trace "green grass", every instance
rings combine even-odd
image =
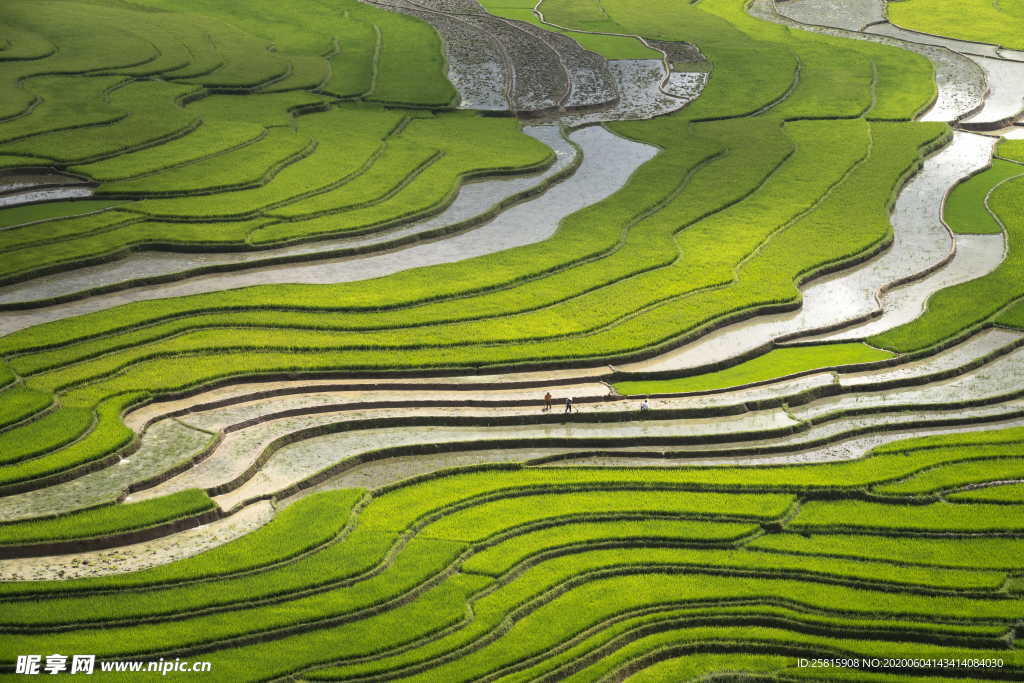
[[[68,258],[74,258],[74,257],[71,253],[70,255],[69,253]],[[79,253],[81,252],[77,252],[75,253]]]
[[[1024,163],[1024,140],[1016,140],[1002,139],[996,149],[997,155],[1002,158],[1020,163]]]
[[[109,577],[62,583],[11,583],[4,586],[4,623],[34,625],[38,633],[11,633],[12,647],[29,648],[40,638],[65,649],[85,648],[112,657],[279,629],[270,641],[251,646],[217,645],[206,655],[237,679],[292,673],[311,665],[381,653],[382,657],[319,671],[313,678],[376,674],[430,661],[419,676],[431,680],[476,677],[517,661],[544,672],[655,619],[701,618],[686,628],[709,628],[729,619],[761,618],[734,631],[757,635],[759,629],[779,629],[778,642],[830,643],[838,638],[872,656],[894,646],[893,641],[852,634],[899,632],[908,653],[984,652],[929,633],[961,634],[992,639],[1016,619],[1020,601],[1001,592],[1006,570],[1018,567],[1018,538],[951,539],[820,534],[811,538],[775,531],[748,541],[753,525],[727,521],[742,513],[781,515],[791,497],[767,492],[803,480],[834,489],[887,481],[894,472],[925,468],[938,459],[977,455],[976,469],[988,467],[984,449],[1020,443],[1018,430],[904,441],[865,461],[754,470],[747,468],[687,468],[676,470],[499,469],[453,474],[399,485],[373,495],[365,507],[353,510],[363,491],[321,493],[292,506],[265,528],[213,552],[119,580]],[[806,501],[794,520],[853,520],[905,530],[934,526],[933,520],[977,530],[1002,506],[960,503],[956,515],[923,506],[822,499]],[[463,560],[463,570],[492,572],[497,580],[455,573],[408,600],[391,601]],[[716,491],[663,490],[668,485],[715,486]],[[679,512],[699,510],[708,522],[679,520]],[[541,659],[532,660],[578,634],[586,636]],[[602,668],[618,665],[618,654],[600,659]],[[119,585],[119,600],[111,601],[103,591]],[[406,546],[393,545],[403,530],[412,539]],[[434,633],[431,638],[401,646],[407,638]],[[345,522],[355,523],[351,535],[337,535]],[[353,615],[340,625],[318,620]],[[383,605],[382,611],[359,612],[371,605]],[[63,628],[104,623],[104,628]],[[447,664],[438,656],[457,652]],[[132,626],[124,619],[147,619]],[[377,632],[369,641],[357,636]]]
[[[765,381],[822,368],[873,362],[890,358],[893,354],[858,343],[804,346],[778,348],[752,359],[722,370],[687,377],[659,380],[617,382],[614,386],[619,393],[629,395],[700,392]]]
[[[293,127],[301,110],[327,104],[329,100],[319,94],[302,91],[294,92],[245,94],[226,94],[214,92],[203,98],[188,104],[186,109],[205,122],[217,125],[225,123],[237,125],[243,122],[258,124],[267,128],[278,127]]]
[[[462,548],[456,544],[437,541],[417,540],[409,544],[407,551],[398,555],[384,573],[365,578],[348,590],[320,591],[305,597],[299,597],[258,612],[232,611],[195,616],[141,625],[110,626],[103,629],[81,629],[52,634],[54,645],[70,650],[83,647],[96,648],[98,655],[108,656],[125,650],[125,646],[138,652],[184,646],[189,644],[300,624],[312,618],[323,618],[353,613],[392,599],[437,573],[449,564]],[[354,548],[348,559],[335,558],[329,569],[336,575],[345,576],[358,568],[362,558]],[[161,613],[176,609],[175,603],[155,602],[156,593],[146,592],[133,596],[143,605],[150,604]],[[201,595],[206,601],[230,598],[230,594],[211,593],[209,585],[177,589]],[[80,614],[92,620],[103,614],[95,612],[95,598],[90,605],[82,605]],[[8,641],[13,646],[27,647],[33,639],[32,635],[15,636]],[[269,576],[262,585],[271,595],[280,590]],[[119,601],[115,609],[130,611],[132,600]],[[37,608],[26,610],[42,621],[48,615]],[[298,578],[306,583],[318,577],[307,575]],[[67,612],[66,616],[75,617],[75,612]],[[321,577],[325,580],[333,577],[329,574]],[[184,609],[187,602],[177,604]],[[250,581],[262,578],[257,574]],[[55,607],[62,602],[52,601]]]
[[[671,562],[703,568],[754,570],[765,573],[788,572],[815,578],[819,576],[844,577],[851,581],[861,580],[889,583],[952,588],[974,588],[998,590],[1005,580],[1005,571],[956,570],[949,568],[909,567],[896,570],[889,564],[868,562],[860,558],[852,561],[836,558],[797,556],[746,550],[686,548],[686,541],[675,543],[679,547],[654,551],[658,542],[634,543],[638,547],[647,546],[648,551],[659,553],[661,557],[671,557]],[[502,561],[484,565],[498,577],[522,562],[529,564],[536,561],[536,556],[552,550],[551,544],[534,543],[530,538],[520,542],[507,544],[510,555]],[[591,549],[585,544],[558,549],[566,554],[583,553],[600,548],[596,543]],[[652,564],[658,564],[658,554],[649,559]]]
[[[38,74],[83,74],[87,72],[112,71],[125,72],[136,66],[150,64],[159,54],[153,43],[143,37],[122,29],[102,16],[106,10],[95,5],[75,3],[39,2],[32,0],[13,0],[4,4],[4,21],[21,31],[30,31],[59,49],[42,58],[5,64],[2,86],[4,97],[0,99],[0,117],[5,118],[26,112],[34,97],[33,93],[34,79],[22,87],[19,81]],[[75,87],[93,88],[101,79],[83,77]],[[79,102],[80,111],[85,114],[97,106],[96,100]],[[83,31],[82,26],[88,26],[90,30]]]
[[[528,494],[541,496],[576,491],[652,490],[669,489],[689,481],[693,472],[648,470],[618,471],[612,474],[584,469],[551,469],[540,470],[525,469],[502,473],[488,471],[434,479],[412,485],[399,486],[387,493],[388,505],[369,506],[362,514],[362,523],[367,527],[398,532],[448,513],[447,505],[459,501],[463,507],[471,500],[477,505],[496,499],[511,499]],[[756,497],[734,499],[741,506],[736,513],[766,519],[781,515],[790,501],[787,495],[766,496],[759,502]],[[697,512],[722,499],[715,495],[680,493],[675,508],[677,513],[682,510]],[[567,498],[563,504],[571,505],[572,498]]]
[[[997,324],[1018,329],[1024,329],[1024,301],[1018,301],[1008,306],[1000,313],[996,316],[995,321]]]
[[[0,464],[8,466],[43,454],[65,445],[82,435],[90,428],[93,422],[93,413],[89,410],[78,408],[61,408],[14,431],[0,433]]]
[[[2,47],[0,47],[0,61],[41,59],[51,55],[56,51],[54,45],[40,35],[32,31],[17,28],[5,23],[0,30],[0,36],[2,36]]]
[[[561,652],[547,651],[543,656],[522,660],[523,670],[505,675],[506,680],[517,682],[535,680],[542,675],[567,667],[560,673],[563,677],[572,673],[579,658],[592,654],[599,647],[617,641],[627,644],[637,635],[668,630],[672,627],[700,626],[719,619],[733,618],[744,623],[752,619],[766,619],[783,628],[794,628],[793,634],[805,628],[860,628],[879,629],[879,624],[868,619],[857,620],[833,617],[826,621],[808,616],[806,612],[776,607],[760,606],[755,608],[720,606],[711,610],[698,607],[675,607],[671,603],[654,608],[651,616],[645,617],[642,612],[618,615],[597,624],[575,642],[565,643]],[[381,664],[353,664],[315,672],[309,677],[315,680],[334,680],[383,669]],[[563,617],[557,615],[556,620],[563,624]],[[600,604],[604,600],[598,599],[594,604]],[[892,624],[897,627],[905,624]]]
[[[96,212],[124,204],[120,202],[108,200],[79,200],[75,201],[63,201],[34,204],[5,208],[0,211],[0,226],[6,228],[39,221]],[[4,229],[4,238],[11,231]]]
[[[147,527],[174,520],[194,516],[214,508],[215,504],[203,491],[192,489],[161,498],[141,502],[111,505],[72,513],[51,519],[31,520],[0,524],[0,545],[7,545],[85,539]]]
[[[0,363],[0,388],[7,390],[13,388],[18,378],[17,376],[6,363]]]
[[[557,25],[579,29],[575,31],[559,30],[541,22],[533,10],[536,0],[481,0],[481,6],[493,15],[530,23],[545,29],[559,32],[573,39],[583,48],[597,53],[609,59],[659,59],[663,56],[657,51],[646,47],[636,38],[628,36],[630,32],[622,26],[609,19],[605,13],[590,3],[568,3],[559,0],[542,2],[539,8],[547,21]],[[598,35],[598,33],[617,34],[623,35]]]
[[[997,480],[1019,478],[1024,475],[1024,462],[1012,458],[987,463],[983,470],[978,472],[977,463],[973,460],[960,463],[949,463],[933,469],[922,471],[902,481],[878,487],[874,489],[880,493],[911,494],[925,494],[968,483],[978,483]]]
[[[315,677],[329,679],[373,671],[387,671],[386,667],[426,658],[454,648],[475,636],[479,637],[493,627],[509,606],[539,593],[542,586],[564,586],[570,589],[553,601],[533,606],[536,610],[519,619],[495,641],[459,657],[447,665],[431,667],[416,679],[425,680],[476,678],[503,665],[538,659],[542,662],[536,669],[544,670],[553,646],[595,624],[614,628],[616,618],[628,609],[639,610],[650,605],[665,615],[673,606],[677,615],[691,600],[697,603],[711,594],[737,596],[763,588],[792,596],[802,589],[806,593],[800,603],[817,602],[821,598],[810,585],[772,580],[746,582],[727,578],[703,575],[673,574],[666,564],[660,571],[621,567],[626,576],[587,576],[587,571],[615,561],[615,554],[596,552],[581,557],[556,558],[525,572],[523,577],[474,602],[474,622],[465,629],[467,633],[450,636],[410,654],[370,665],[352,665],[322,672]],[[848,591],[848,598],[857,597],[872,604],[881,598],[866,591]],[[652,561],[669,559],[672,552],[652,551]],[[574,585],[570,578],[578,572],[588,577],[584,583]],[[727,611],[727,604],[705,612],[714,615]],[[603,628],[590,644],[607,638]],[[643,624],[643,620],[635,619],[631,625]]]
[[[818,44],[807,41],[796,41],[799,48],[795,53],[801,64],[800,78],[792,95],[772,109],[772,114],[789,118],[855,118],[867,113],[873,103],[873,65],[869,55],[859,51],[837,49],[835,45],[825,41]]]
[[[633,683],[654,683],[667,680],[698,680],[703,676],[722,671],[734,672],[738,675],[745,674],[752,678],[759,674],[771,674],[791,666],[791,659],[783,656],[755,655],[746,655],[731,653],[727,655],[716,654],[688,655],[652,663],[629,677]]]
[[[836,663],[828,666],[826,680],[845,680],[845,673],[852,680],[877,680],[864,675],[864,668],[852,666],[845,668],[838,665],[843,659],[862,662],[889,657],[899,660],[940,655],[942,648],[902,643],[871,643],[863,640],[851,643],[838,631],[824,636],[795,633],[788,624],[781,623],[774,627],[732,628],[727,626],[707,627],[682,621],[675,627],[641,634],[641,638],[621,643],[613,654],[582,670],[570,680],[597,680],[604,676],[618,675],[619,669],[631,670],[635,666],[645,667],[632,680],[648,681],[655,680],[644,675],[648,670],[655,676],[667,671],[700,672],[707,667],[724,666],[725,675],[740,680],[773,680],[775,672],[770,671],[782,659],[789,668],[777,673],[807,676],[812,680],[820,680],[821,672],[806,674],[807,668],[798,668],[797,659],[829,660]],[[942,678],[903,678],[902,670],[883,672],[882,680],[936,681]],[[973,657],[999,657],[999,649],[969,649]],[[772,652],[786,653],[788,657],[775,659],[766,655]],[[728,652],[733,666],[726,666],[722,651]],[[748,666],[750,678],[745,677]],[[645,664],[654,664],[650,670]]]
[[[216,48],[222,64],[211,72],[182,79],[188,82],[221,88],[255,88],[280,81],[292,71],[289,61],[271,52],[271,41],[240,29],[233,24],[237,17],[231,16],[232,23],[228,23],[215,15],[194,17]]]
[[[27,418],[39,412],[52,404],[52,396],[44,393],[27,389],[22,386],[15,386],[3,390],[0,394],[0,428],[5,428],[19,421]]]
[[[990,0],[966,0],[954,3],[942,0],[908,0],[887,6],[888,18],[894,23],[908,29],[971,41],[992,43],[1015,49],[1024,49],[1024,43],[1019,28],[1024,19],[1024,9],[1018,1],[994,2]]]
[[[222,154],[241,146],[254,143],[265,135],[265,128],[257,124],[237,121],[223,122],[214,121],[205,121],[198,129],[180,138],[128,155],[119,155],[106,160],[71,167],[71,171],[84,174],[102,182],[121,180],[159,171],[166,168],[196,162],[207,156]]]
[[[372,159],[368,153],[362,160],[371,165],[365,170],[341,185],[306,198],[301,198],[270,210],[273,216],[294,217],[298,218],[329,212],[345,212],[381,203],[393,194],[399,192],[405,183],[428,169],[437,161],[439,149],[429,147],[423,148],[401,137],[380,142],[379,155]],[[304,224],[300,219],[297,227],[289,227],[291,223],[274,223],[268,231],[300,235],[305,233]]]
[[[382,33],[379,52],[376,62],[376,79],[373,90],[365,97],[370,101],[403,103],[418,106],[444,107],[451,105],[457,93],[445,77],[446,65],[442,54],[440,38],[431,27],[417,19],[376,9],[373,20]],[[353,13],[362,8],[355,0],[347,0],[353,7]]]
[[[363,495],[363,490],[352,489],[314,494],[280,510],[266,526],[187,560],[111,577],[29,583],[32,593],[70,594],[113,589],[129,589],[205,579],[247,572],[294,558],[336,540],[349,522],[355,506]],[[18,584],[0,584],[0,594],[14,595],[18,594]],[[171,497],[157,499],[166,503]],[[187,492],[189,497],[194,497],[196,492]]]
[[[765,594],[812,609],[833,610],[845,599],[859,617],[869,617],[871,609],[898,601],[899,608],[915,611],[921,621],[929,617],[919,609],[936,609],[939,615],[953,608],[964,599],[899,595],[898,599],[884,592],[831,586],[827,588],[780,577],[747,580],[674,570],[674,550],[648,549],[643,552],[647,561],[631,566],[617,566],[623,576],[591,574],[616,565],[622,558],[614,551],[596,551],[582,555],[555,558],[527,570],[496,591],[474,602],[475,621],[495,624],[502,614],[551,588],[557,590],[555,599],[533,605],[534,610],[517,620],[494,641],[445,663],[438,663],[409,680],[464,680],[478,678],[500,667],[547,654],[553,646],[595,624],[611,619],[630,608],[684,606],[693,601],[741,600]],[[944,652],[946,648],[917,643],[903,647],[921,652]],[[976,605],[985,601],[993,613],[1010,613],[996,601],[965,600]],[[890,642],[873,644],[881,651],[895,646]],[[858,647],[872,648],[871,640],[858,640]],[[757,632],[748,626],[744,632]]]
[[[787,526],[796,530],[811,532],[818,528],[881,529],[901,529],[911,531],[935,530],[969,532],[973,531],[1018,530],[1024,527],[1024,520],[1007,514],[1006,507],[999,505],[976,504],[969,507],[940,502],[914,506],[858,501],[819,502],[811,501],[802,506],[798,513]],[[893,514],[899,508],[899,514]]]
[[[1008,483],[994,486],[987,486],[982,488],[949,493],[945,495],[948,500],[962,502],[991,502],[1024,503],[1024,483]]]
[[[329,60],[331,69],[330,77],[319,89],[337,97],[356,97],[364,95],[369,92],[373,85],[374,75],[374,58],[380,48],[380,35],[374,24],[367,20],[359,18],[346,11],[342,16],[337,17],[333,28],[334,34],[342,48],[339,53]]]
[[[734,541],[755,531],[758,526],[736,522],[722,522],[649,519],[634,521],[585,521],[574,519],[562,524],[523,530],[474,554],[462,565],[465,571],[487,574],[497,576],[539,551],[576,545],[599,543],[616,543],[655,544],[661,542],[721,542]]]
[[[994,159],[990,168],[957,185],[949,195],[944,206],[943,217],[946,223],[954,232],[964,234],[987,234],[1003,232],[996,215],[987,208],[987,199],[991,191],[999,184],[1011,178],[1024,175],[1024,167],[1001,159]]]
[[[6,153],[23,154],[34,150],[36,141],[24,139],[53,131],[86,126],[94,126],[113,123],[127,116],[130,112],[112,106],[105,96],[107,91],[125,82],[122,76],[106,76],[74,77],[63,75],[40,75],[24,82],[24,88],[43,100],[29,115],[0,123],[0,140]],[[38,156],[47,156],[44,152]]]
[[[343,97],[362,93],[362,89],[350,89],[354,81],[370,84],[376,39],[374,25],[382,36],[374,90],[367,96],[375,100],[430,106],[445,106],[454,98],[454,91],[446,79],[439,38],[426,23],[351,0],[337,1],[326,8],[316,0],[302,0],[286,8],[267,1],[251,3],[243,9],[205,0],[190,6],[189,11],[221,31],[213,35],[220,51],[228,57],[228,67],[192,80],[213,85],[238,85],[265,83],[278,74],[279,64],[290,65],[290,73],[282,80],[268,85],[268,89],[308,88],[319,84],[335,37],[341,47],[340,57],[331,60],[333,73],[325,88]],[[180,12],[180,7],[171,0],[145,0],[139,4]],[[279,56],[265,52],[266,41],[273,41]],[[253,61],[253,55],[260,55],[263,61]]]
[[[902,564],[915,564],[983,570],[1014,570],[1018,568],[1020,553],[1024,548],[1024,541],[1018,538],[959,538],[955,539],[894,537],[875,535],[788,532],[763,536],[751,542],[748,547],[759,549],[814,556],[824,555],[851,558],[863,558]]]
[[[40,155],[67,164],[104,157],[159,143],[184,134],[199,124],[194,115],[178,105],[179,98],[199,92],[196,87],[158,81],[134,81],[110,91],[106,97],[112,112],[117,112],[117,118],[100,125],[35,135],[26,139],[5,144],[4,149],[9,152]],[[30,121],[36,116],[34,112],[24,119]]]
[[[42,157],[34,156],[4,155],[0,154],[0,169],[22,171],[26,168],[49,167],[52,161]]]
[[[264,138],[229,155],[212,157],[188,166],[173,168],[143,178],[109,182],[99,187],[99,192],[120,195],[129,194],[145,194],[159,192],[187,193],[241,188],[266,183],[285,167],[298,161],[313,150],[312,139],[304,134],[283,127],[269,130]],[[160,205],[161,200],[148,200],[134,205],[132,209],[146,211],[151,202]]]
[[[1010,428],[976,433],[948,434],[920,437],[898,441],[878,447],[875,452],[883,454],[896,453],[907,454],[918,451],[922,452],[943,452],[947,450],[955,450],[972,454],[978,452],[983,448],[997,448],[1014,447],[1024,439],[1024,428],[1014,427]]]
[[[54,595],[46,600],[47,610],[40,610],[37,600],[23,600],[7,605],[9,618],[27,623],[54,625],[78,622],[107,621],[156,616],[184,615],[213,608],[224,611],[230,606],[243,610],[249,601],[287,597],[293,593],[299,598],[306,591],[322,593],[326,587],[341,582],[356,584],[374,576],[369,572],[383,561],[396,540],[393,536],[360,529],[338,543],[324,546],[276,566],[233,574],[225,572],[225,552],[215,553],[212,562],[202,555],[199,563],[191,562],[184,566],[196,581],[172,582],[160,581],[162,585],[130,587],[131,583],[117,584],[124,598],[120,603],[104,610],[101,615],[95,614],[96,595]],[[417,559],[425,561],[432,557],[430,552],[420,552],[424,549],[451,545],[417,539],[400,557],[399,565],[410,564],[410,571]],[[260,548],[262,558],[265,543],[275,538],[270,528],[267,533],[261,534],[248,544],[252,548]],[[98,582],[77,583],[89,592]],[[347,591],[337,591],[333,597],[340,598]],[[233,620],[236,628],[245,625],[239,620]],[[377,581],[381,588],[388,588],[385,581]],[[443,566],[433,566],[435,572]]]
[[[388,140],[386,150],[367,171],[338,189],[274,210],[271,214],[293,216],[309,213],[330,213],[326,218],[270,224],[249,234],[249,241],[254,244],[284,241],[298,237],[356,229],[436,211],[453,199],[455,190],[463,181],[475,176],[540,168],[554,159],[552,153],[539,142],[524,139],[517,126],[510,122],[469,115],[453,115],[429,119],[415,118],[400,136]]]
[[[349,177],[357,174],[378,148],[382,140],[401,119],[402,115],[375,107],[352,107],[303,116],[297,123],[300,134],[316,141],[316,148],[307,156],[287,166],[260,187],[203,197],[140,201],[138,209],[150,215],[177,217],[181,216],[198,217],[206,220],[240,215],[255,214],[264,207],[290,203],[302,195],[323,192]],[[233,153],[223,157],[225,165],[234,162],[247,165]],[[187,167],[182,167],[183,173],[187,173]],[[167,179],[168,186],[175,181]],[[142,189],[147,186],[140,180]]]
[[[327,60],[320,56],[298,55],[289,58],[291,70],[285,78],[261,87],[260,92],[280,92],[294,90],[308,90],[317,89],[328,81],[331,75],[331,67]]]
[[[642,501],[638,501],[635,492],[597,491],[582,493],[540,493],[493,501],[454,512],[435,522],[424,526],[421,532],[428,537],[469,542],[480,541],[499,534],[515,526],[539,523],[548,518],[575,517],[582,518],[593,515],[608,515],[656,511],[682,517],[707,515],[722,509],[727,497],[731,516],[759,519],[769,519],[780,515],[792,501],[788,496],[766,495],[746,497],[734,494],[696,493],[673,491],[659,491],[652,488],[647,491]]]
[[[0,485],[20,483],[69,471],[110,456],[131,443],[135,434],[124,425],[120,418],[125,408],[140,401],[146,393],[116,395],[96,406],[96,420],[91,429],[79,433],[71,432],[53,434],[40,429],[40,424],[73,423],[76,428],[81,428],[87,419],[81,409],[66,409],[47,415],[48,423],[40,419],[3,433],[0,438],[19,444],[17,453],[34,454],[30,459],[12,466],[0,468]],[[34,435],[42,432],[33,442],[18,441],[25,438],[26,433]],[[55,449],[46,451],[41,448],[44,444],[54,445],[61,444]]]
[[[464,603],[469,595],[480,588],[481,578],[457,575],[438,586],[426,591],[415,601],[353,623],[344,628],[322,628],[311,634],[298,634],[251,646],[234,648],[207,656],[216,658],[215,668],[233,680],[243,680],[253,677],[255,672],[287,674],[303,665],[376,655],[405,646],[411,640],[435,637],[445,629],[459,626],[465,620]]]
[[[0,243],[7,252],[7,258],[0,270],[7,274],[45,265],[49,261],[54,259],[56,252],[48,252],[44,249],[32,249],[36,247],[45,247],[52,250],[55,245],[71,240],[77,240],[85,235],[92,238],[96,235],[116,230],[120,226],[138,222],[139,217],[121,210],[106,210],[101,207],[96,211],[82,215],[73,215],[66,217],[56,217],[45,222],[45,231],[39,231],[40,223],[28,224],[0,231]],[[75,210],[68,206],[62,206],[62,211]],[[57,245],[57,250],[65,247]]]

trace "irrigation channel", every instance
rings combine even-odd
[[[288,380],[228,384],[173,401],[153,403],[126,415],[126,423],[141,436],[137,449],[109,467],[52,486],[0,498],[0,521],[47,517],[117,501],[139,502],[197,487],[209,492],[219,507],[217,520],[148,541],[66,555],[0,560],[0,579],[94,576],[156,566],[210,549],[265,525],[281,509],[314,492],[351,487],[374,489],[438,470],[489,463],[608,466],[751,465],[854,460],[874,447],[912,436],[991,430],[1024,424],[1024,334],[1001,328],[982,329],[930,355],[805,370],[788,377],[650,399],[650,410],[637,420],[639,399],[619,396],[610,384],[634,373],[700,371],[775,348],[825,341],[861,340],[919,317],[933,293],[998,269],[1006,254],[1006,235],[953,235],[942,219],[943,202],[956,184],[990,165],[997,137],[1022,138],[1017,122],[1024,107],[1024,54],[915,32],[888,24],[881,0],[756,0],[748,9],[754,16],[804,30],[904,47],[927,57],[936,69],[938,96],[920,120],[950,122],[956,132],[900,190],[892,210],[893,245],[870,260],[803,284],[801,308],[730,324],[656,356],[620,365],[486,375]],[[450,12],[444,3],[377,3],[430,22],[443,37],[451,81],[458,87],[463,108],[515,112],[528,120],[524,132],[554,150],[555,163],[528,177],[490,178],[464,184],[451,204],[434,216],[383,232],[256,251],[208,253],[137,252],[116,261],[4,286],[0,293],[0,334],[133,302],[271,283],[332,283],[373,278],[420,266],[451,262],[547,240],[564,217],[615,193],[658,150],[614,135],[599,122],[655,116],[681,108],[699,96],[706,74],[671,72],[668,60],[603,60],[565,36],[525,23],[494,17],[469,2]],[[90,188],[68,177],[24,178],[0,186],[0,205],[88,196]],[[569,419],[560,413],[565,398],[574,397],[577,412]],[[556,404],[553,412],[541,412],[541,397],[550,391]]]

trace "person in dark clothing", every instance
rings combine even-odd
[[[565,401],[565,413],[573,413],[573,397],[568,397]]]

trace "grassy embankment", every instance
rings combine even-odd
[[[943,0],[908,0],[886,5],[888,18],[895,24],[908,29],[971,41],[994,44],[1015,49],[1024,49],[1024,40],[1020,28],[1024,21],[1024,7],[1018,2],[995,2],[988,0],[966,0],[954,3]]]

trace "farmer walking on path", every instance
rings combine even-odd
[[[573,400],[572,396],[565,399],[565,413],[572,413],[573,405]]]
[[[550,392],[547,392],[544,397],[545,406],[543,410],[545,412],[549,412],[552,407],[552,396]]]

